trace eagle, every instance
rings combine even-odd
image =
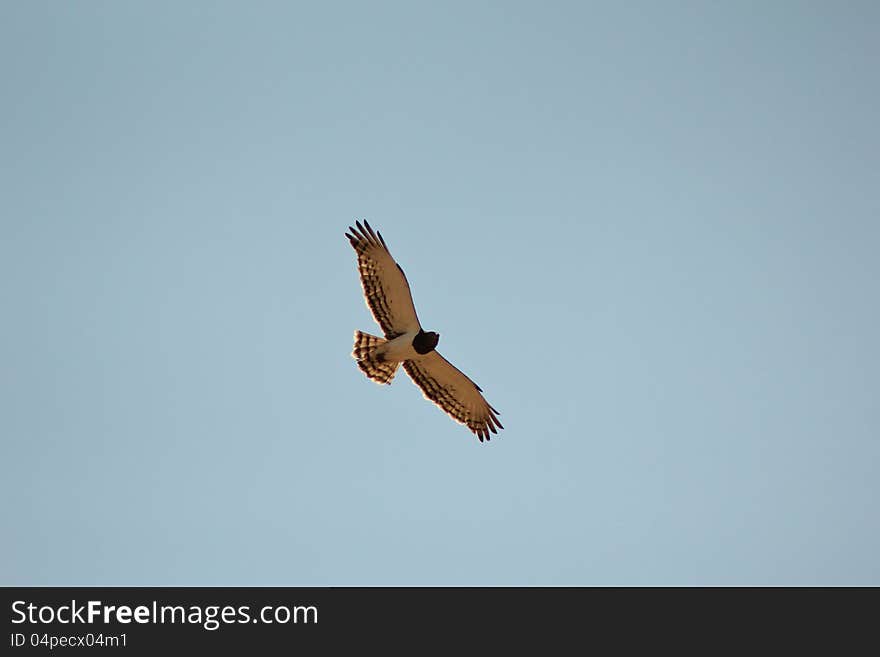
[[[417,316],[409,285],[403,269],[393,258],[383,237],[364,220],[363,226],[360,221],[345,234],[357,255],[358,269],[366,303],[384,334],[384,339],[361,331],[355,331],[352,356],[367,377],[378,384],[390,384],[401,364],[406,372],[428,400],[432,401],[456,421],[467,426],[482,443],[503,427],[498,419],[499,412],[490,405],[483,396],[481,388],[436,351],[440,336],[436,332],[424,331]]]

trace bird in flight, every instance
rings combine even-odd
[[[366,303],[384,334],[384,338],[356,331],[352,356],[367,377],[380,384],[390,384],[401,364],[409,376],[428,400],[432,401],[459,423],[465,424],[481,441],[486,440],[502,426],[497,417],[499,413],[483,397],[481,388],[436,351],[439,333],[423,331],[417,316],[409,285],[403,270],[393,258],[381,234],[364,221],[363,225],[357,220],[355,229],[351,227],[346,235],[357,254],[358,268]]]

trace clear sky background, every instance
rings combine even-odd
[[[0,433],[0,583],[14,585],[343,585],[880,584],[880,128],[880,7],[874,2],[421,3],[5,2],[0,5],[0,295]],[[507,430],[485,445],[428,402],[403,373],[390,388],[367,381],[350,357],[354,329],[379,332],[363,302],[352,250],[342,233],[358,218],[377,226],[409,276],[421,321],[442,334],[439,350],[481,385]]]

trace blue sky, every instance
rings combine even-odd
[[[0,331],[0,518],[4,527],[0,582],[17,585],[317,585],[880,584],[880,432],[878,320],[880,252],[879,9],[871,2],[422,3],[12,2],[0,6],[0,142],[0,288],[4,311]],[[358,218],[377,226],[407,273],[424,327],[441,332],[440,351],[480,384],[507,428],[499,439],[482,445],[430,403],[404,375],[387,388],[366,381],[349,356],[354,329],[378,332],[362,300],[353,253],[342,233]]]

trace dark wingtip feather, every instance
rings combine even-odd
[[[369,234],[369,235],[374,243],[378,244],[379,241],[374,230],[373,229],[365,219],[365,225]]]

